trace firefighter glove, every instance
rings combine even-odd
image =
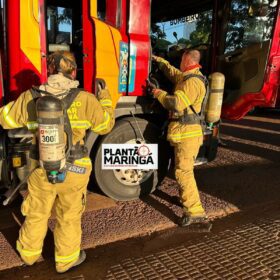
[[[152,61],[159,62],[160,58],[161,57],[155,56],[157,55],[152,55]]]
[[[147,96],[154,98],[153,90],[157,89],[157,85],[149,80],[148,78],[146,81],[146,84],[145,89]]]
[[[161,91],[163,90],[159,89],[156,88],[152,90],[152,95],[154,98],[158,98],[158,96],[163,92]]]

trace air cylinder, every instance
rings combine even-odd
[[[40,164],[42,168],[49,172],[53,171],[57,171],[64,167],[66,163],[65,154],[64,127],[64,122],[63,105],[61,101],[57,98],[53,96],[43,96],[38,99],[36,103],[37,119],[38,123],[39,145],[39,158]]]
[[[212,124],[219,121],[221,114],[221,113],[223,98],[225,80],[225,76],[222,73],[218,72],[213,72],[209,77],[209,95],[207,104],[206,109],[206,114],[205,118],[207,123],[211,123]]]

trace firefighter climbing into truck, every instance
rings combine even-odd
[[[173,1],[169,0],[164,2],[144,0],[140,2],[129,0],[82,0],[78,1],[52,0],[3,0],[1,8],[0,38],[1,62],[1,77],[0,94],[2,106],[17,98],[20,93],[32,87],[45,83],[47,79],[47,56],[56,51],[71,51],[75,53],[77,66],[77,78],[82,88],[89,92],[97,93],[99,87],[106,86],[111,94],[116,119],[114,128],[109,134],[101,136],[89,130],[86,136],[85,144],[93,159],[93,179],[97,186],[107,195],[117,200],[131,200],[154,191],[166,174],[170,164],[171,149],[162,133],[164,124],[168,121],[168,112],[147,95],[146,79],[148,79],[157,87],[172,93],[172,85],[162,78],[156,66],[152,63],[151,54],[157,50],[169,59],[180,57],[180,52],[168,57],[169,53],[187,48],[200,50],[202,57],[201,62],[206,76],[218,71],[225,75],[225,92],[222,113],[223,118],[236,119],[240,118],[254,106],[274,106],[278,104],[279,74],[279,42],[276,35],[280,28],[279,19],[279,1],[204,0],[199,2],[176,0],[176,10]],[[31,132],[27,129],[12,129],[0,134],[1,158],[1,183],[8,197],[30,172]],[[133,169],[102,170],[102,145],[107,143],[124,144],[158,143],[159,165],[157,170]],[[206,123],[203,139],[195,164],[204,164],[214,159],[217,152],[219,121]],[[210,83],[209,98],[213,94]],[[175,30],[178,38],[172,39]],[[263,33],[252,32],[257,28]],[[184,47],[176,48],[171,45],[179,45]],[[261,6],[262,14],[258,12]],[[151,45],[152,38],[155,44]]]

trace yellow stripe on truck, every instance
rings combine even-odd
[[[120,33],[118,29],[114,28],[103,22],[95,18],[93,18],[95,26],[96,38],[96,78],[104,79],[106,82],[106,86],[111,94],[113,105],[114,108],[117,102],[120,97],[118,90],[119,76],[119,64],[120,46],[120,42],[122,38]]]
[[[96,78],[103,79],[106,81],[106,85],[109,90],[110,91],[113,103],[114,108],[121,95],[118,91],[119,75],[119,68],[120,46],[120,41],[122,40],[122,36],[119,30],[102,21],[98,19],[97,10],[97,0],[90,0],[90,13],[95,25],[96,52],[95,54],[96,60]]]
[[[39,15],[39,0],[20,0],[20,47],[23,52],[26,56],[31,62],[38,71],[41,74],[41,55],[40,38]],[[29,35],[32,34],[32,36]]]

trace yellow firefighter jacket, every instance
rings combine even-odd
[[[85,136],[86,130],[90,129],[97,134],[106,134],[111,130],[114,124],[114,110],[112,107],[112,101],[108,90],[104,89],[99,95],[99,100],[92,94],[83,90],[79,93],[68,110],[67,111],[71,124],[73,136],[72,140],[74,145],[81,140],[82,144]],[[12,129],[22,127],[26,127],[35,133],[38,126],[37,121],[35,105],[35,102],[29,89],[20,95],[18,99],[7,104],[0,109],[0,124],[5,129]]]
[[[160,90],[160,92],[157,96],[158,101],[163,105],[163,107],[172,112],[172,120],[184,115],[184,110],[187,110],[188,115],[194,114],[190,107],[191,104],[195,110],[198,114],[201,110],[202,102],[206,93],[206,89],[204,83],[200,79],[196,78],[191,78],[184,81],[184,76],[191,74],[197,74],[202,75],[198,67],[188,71],[182,72],[176,68],[172,66],[165,60],[161,58],[157,59],[160,69],[175,86],[173,95],[168,95],[166,91]],[[203,136],[201,124],[183,124],[178,121],[171,121],[168,127],[168,131],[167,138],[171,143],[179,143],[193,137],[199,137]]]

